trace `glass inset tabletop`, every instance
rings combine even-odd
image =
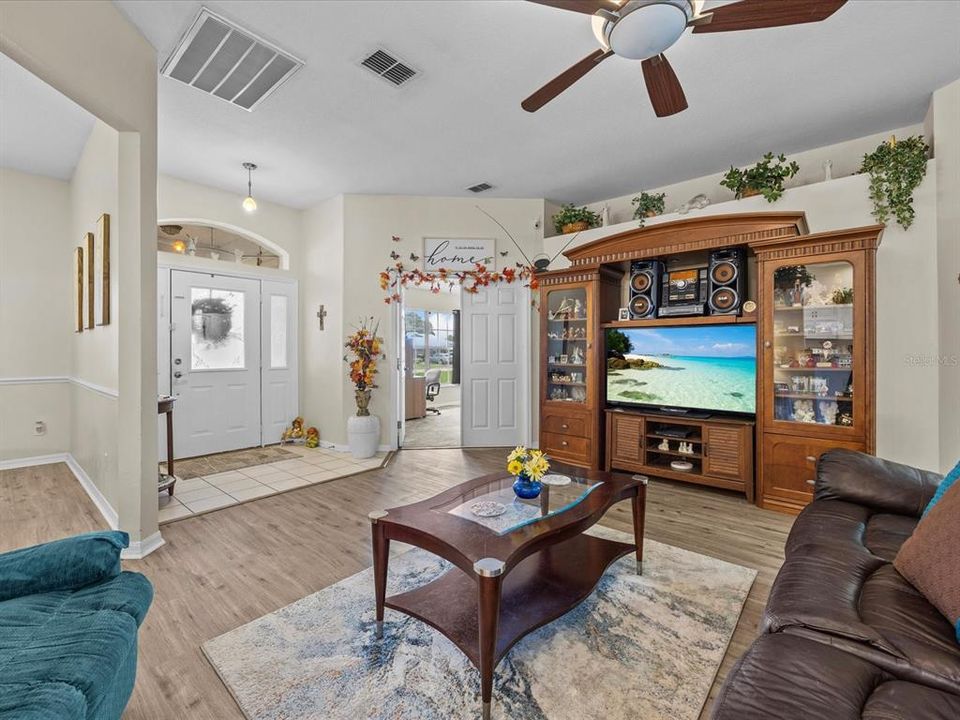
[[[544,485],[539,497],[528,500],[517,497],[512,488],[514,477],[493,480],[463,493],[453,499],[431,508],[435,512],[453,514],[481,525],[502,536],[524,526],[561,513],[577,505],[593,490],[603,484],[601,480],[572,476],[561,476],[570,478],[570,483],[562,485]],[[497,503],[503,507],[502,514],[484,517],[475,513],[474,509],[478,503]]]

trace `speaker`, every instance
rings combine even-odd
[[[710,252],[708,271],[708,303],[711,315],[739,315],[745,298],[746,288],[746,256],[744,248],[726,248]]]
[[[656,315],[662,269],[662,263],[656,259],[647,261],[635,261],[631,264],[629,312],[631,319],[654,318]]]

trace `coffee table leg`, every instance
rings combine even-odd
[[[643,479],[642,484],[638,487],[637,492],[632,501],[632,509],[636,550],[636,566],[637,574],[642,575],[643,569],[643,551],[646,497],[647,484],[648,480],[645,476],[641,476]]]
[[[376,638],[382,638],[383,630],[384,609],[389,552],[389,540],[386,536],[383,524],[377,521],[388,515],[385,511],[376,511],[369,514],[372,531],[373,562],[376,606]]]
[[[505,563],[493,558],[485,558],[475,563],[474,569],[478,576],[478,607],[479,647],[481,684],[482,716],[483,720],[490,720],[491,714],[492,690],[498,632],[503,571]]]

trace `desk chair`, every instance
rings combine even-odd
[[[427,402],[432,404],[438,396],[441,388],[440,382],[441,369],[434,368],[425,372],[425,393]],[[442,414],[438,408],[428,405],[426,411],[438,414]]]

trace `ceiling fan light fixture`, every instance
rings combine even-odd
[[[669,48],[681,37],[694,13],[694,8],[691,0],[630,0],[619,12],[619,19],[612,21],[605,19],[602,34],[608,47],[617,55],[625,58],[642,60],[659,55]]]

